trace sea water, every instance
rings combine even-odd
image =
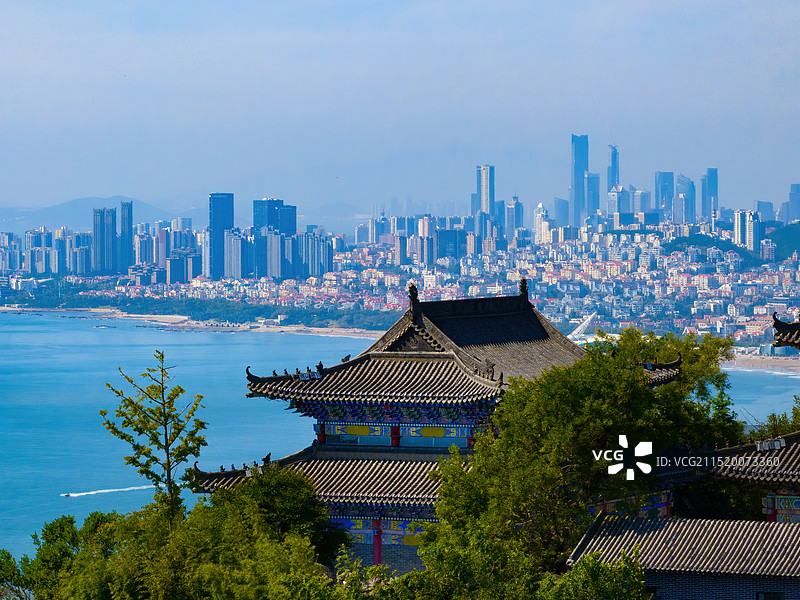
[[[198,466],[209,471],[259,461],[270,452],[275,459],[309,446],[314,438],[313,421],[286,409],[286,402],[246,397],[245,367],[250,365],[252,374],[261,375],[312,367],[319,361],[331,366],[348,354],[356,355],[372,343],[371,339],[258,332],[242,333],[187,332],[147,327],[135,320],[90,318],[84,313],[0,314],[0,546],[18,557],[34,550],[30,534],[41,530],[43,524],[65,514],[75,515],[78,525],[94,510],[130,512],[153,500],[153,488],[123,461],[131,448],[105,431],[98,411],[107,409],[111,417],[119,400],[104,384],[130,390],[117,368],[137,378],[146,368],[155,366],[154,350],[164,351],[174,382],[184,388],[187,403],[197,394],[203,395],[200,417],[209,424],[205,432],[208,446],[202,449]]]
[[[201,452],[199,467],[208,471],[260,461],[268,452],[276,459],[308,446],[314,438],[312,420],[286,410],[284,402],[246,397],[245,367],[249,365],[256,376],[311,367],[321,360],[325,366],[335,364],[347,354],[354,356],[373,343],[370,339],[274,333],[216,333],[200,331],[179,331],[146,327],[136,320],[91,318],[85,313],[0,314],[0,544],[17,557],[34,550],[30,535],[40,530],[43,524],[65,514],[75,515],[78,525],[93,510],[130,512],[151,501],[154,490],[122,460],[130,448],[104,430],[98,411],[106,409],[112,414],[119,401],[104,383],[128,389],[117,368],[134,377],[156,364],[152,355],[156,349],[163,351],[176,383],[185,388],[187,401],[196,394],[204,395],[201,418],[209,423],[205,433],[208,444]],[[752,423],[775,411],[790,411],[794,394],[800,394],[800,375],[785,371],[729,368],[733,406],[739,417]]]

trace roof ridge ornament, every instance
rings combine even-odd
[[[421,323],[421,312],[419,308],[420,300],[419,302],[418,290],[416,286],[413,281],[409,284],[408,291],[409,299],[412,318],[415,323]]]
[[[529,298],[528,285],[527,280],[524,276],[520,281],[519,286],[520,291],[519,295],[525,297],[526,299]]]

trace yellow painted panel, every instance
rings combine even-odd
[[[355,435],[368,436],[370,433],[370,427],[366,425],[347,425],[347,435]]]
[[[444,427],[422,427],[422,437],[444,437]]]

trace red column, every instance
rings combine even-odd
[[[325,424],[326,423],[322,422],[318,424],[318,426],[317,439],[320,444],[325,444],[326,442]]]
[[[391,447],[398,447],[400,439],[400,427],[393,425],[390,430],[391,438]]]
[[[381,551],[382,538],[381,519],[373,519],[373,564],[376,565],[382,564]]]

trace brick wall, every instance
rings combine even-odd
[[[383,545],[381,550],[382,558],[382,563],[392,572],[396,571],[396,575],[401,575],[413,570],[420,570],[424,568],[423,564],[417,553],[417,546],[393,545]],[[363,565],[368,566],[373,564],[372,559],[372,554],[373,550],[372,545],[366,544],[355,544],[350,548],[350,553],[353,558],[361,559]]]
[[[645,571],[645,581],[647,586],[656,588],[653,600],[757,600],[757,593],[783,592],[786,600],[800,600],[800,578],[740,576],[734,575],[686,573],[676,573]]]

